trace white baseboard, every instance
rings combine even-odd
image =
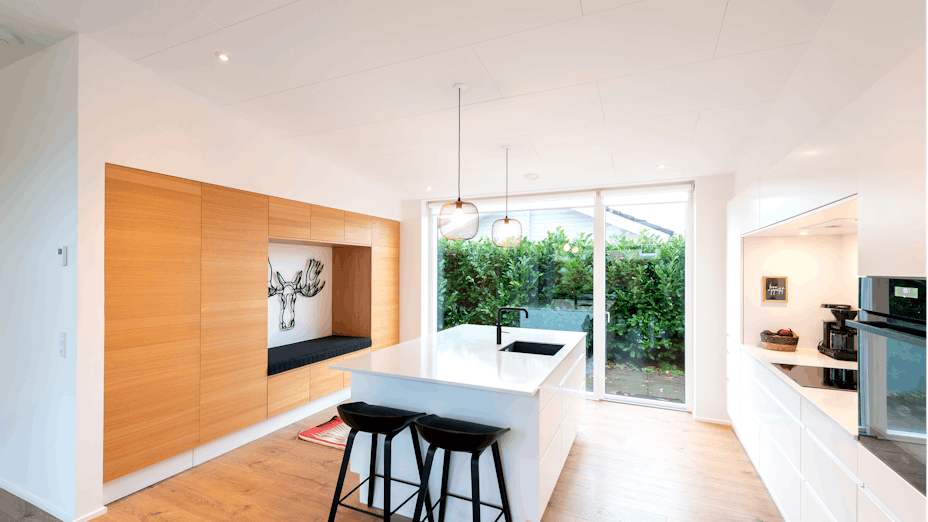
[[[10,493],[26,501],[43,510],[49,514],[61,520],[65,521],[70,520],[71,516],[66,514],[59,508],[50,504],[46,500],[39,498],[28,492],[12,484],[0,479],[0,487]]]
[[[185,452],[124,476],[103,484],[103,503],[108,504],[212,459],[321,411],[336,405],[350,398],[350,388],[344,389],[275,416],[238,431],[209,442]]]
[[[97,517],[101,516],[107,512],[107,508],[104,506],[102,506],[97,509],[88,514],[87,514],[76,519],[74,522],[87,522]]]
[[[732,422],[729,420],[725,420],[717,419],[702,417],[693,414],[693,419],[699,422],[715,424],[728,426],[732,426]]]

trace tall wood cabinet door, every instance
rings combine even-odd
[[[345,211],[316,205],[312,205],[312,217],[313,215],[311,230],[312,234],[311,239],[314,241],[322,241],[345,242]]]
[[[371,277],[372,295],[372,336],[372,349],[376,350],[399,343],[399,284],[400,262],[400,224],[395,221],[378,218],[372,218],[372,273]]]
[[[269,237],[307,240],[311,240],[311,209],[312,205],[305,203],[273,197],[268,197],[268,233]]]
[[[201,183],[107,164],[105,168],[105,292],[103,481],[109,481],[195,447],[199,440],[201,195]]]
[[[345,211],[345,227],[344,238],[345,242],[368,246],[371,245],[371,228],[372,220],[371,216],[349,212]]]
[[[212,185],[204,184],[202,197],[203,213],[202,238],[202,306],[200,396],[200,442],[204,443],[253,424],[267,418],[267,296],[266,291],[268,247],[268,197],[261,195]]]

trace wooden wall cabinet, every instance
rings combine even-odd
[[[103,480],[109,481],[193,448],[199,443],[201,223],[201,185],[195,182],[112,165],[105,165],[105,291]]]
[[[262,195],[206,184],[202,185],[202,267],[201,290],[200,444],[259,422],[267,417],[267,296],[266,289],[268,246],[268,197]]]
[[[305,366],[267,377],[267,417],[269,418],[306,403],[310,402],[310,366]]]
[[[379,218],[372,218],[372,241],[371,254],[372,262],[371,281],[372,293],[371,334],[373,351],[399,343],[399,278],[400,224],[396,221]]]
[[[268,196],[268,235],[272,237],[302,240],[309,240],[311,236],[312,205],[294,201]]]
[[[351,374],[328,366],[399,343],[399,222],[106,164],[105,212],[104,483],[350,386]],[[268,377],[267,372],[267,270],[268,242],[332,246],[333,334],[372,338],[374,347]]]
[[[344,387],[344,382],[343,371],[329,368],[330,365],[337,364],[346,357],[342,356],[318,362],[308,366],[310,370],[310,400],[313,401],[340,390]]]
[[[311,235],[310,239],[313,241],[332,242],[345,242],[345,211],[314,205],[312,205],[312,214]]]
[[[372,241],[372,217],[365,215],[345,211],[345,235],[344,239],[346,243],[370,246]]]

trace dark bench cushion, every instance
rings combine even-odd
[[[268,349],[268,376],[273,375],[297,368],[344,355],[373,346],[372,339],[368,338],[340,336],[330,336]]]

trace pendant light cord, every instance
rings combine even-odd
[[[459,94],[459,115],[459,124],[458,129],[459,133],[458,154],[458,202],[462,201],[461,200],[461,90],[462,90],[459,86],[458,90]]]
[[[506,187],[505,210],[505,218],[508,222],[508,162],[509,150],[507,146],[506,151]]]

